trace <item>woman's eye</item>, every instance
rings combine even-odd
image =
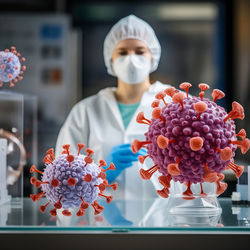
[[[136,53],[137,55],[141,55],[145,53],[145,51],[137,51]]]
[[[121,52],[119,52],[119,55],[123,56],[127,55],[127,52],[125,51]]]

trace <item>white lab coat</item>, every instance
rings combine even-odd
[[[148,125],[138,124],[136,121],[136,117],[139,112],[143,111],[146,117],[150,119],[152,111],[151,104],[158,92],[170,86],[157,82],[150,86],[149,90],[143,94],[140,104],[126,129],[124,127],[121,115],[114,95],[116,88],[106,88],[102,90],[95,95],[87,98],[81,101],[74,106],[61,129],[57,140],[56,149],[56,155],[59,155],[62,150],[61,146],[64,144],[71,144],[70,151],[73,152],[77,152],[77,143],[81,142],[95,151],[93,158],[97,163],[101,158],[105,159],[110,152],[113,146],[131,142],[135,139],[144,140],[145,138],[144,133],[148,130]],[[139,162],[135,162],[132,167],[127,168],[116,180],[119,185],[118,191],[115,192],[115,197],[123,199],[132,199],[156,196],[155,188],[160,189],[163,187],[158,182],[158,176],[156,172],[150,182],[148,181],[142,180],[139,174],[139,171],[142,166]],[[153,166],[153,161],[149,163],[150,159],[146,161],[147,166],[142,167],[146,169]],[[168,102],[172,100],[168,97],[164,98]]]

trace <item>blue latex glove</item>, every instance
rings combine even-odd
[[[135,155],[132,151],[130,142],[127,144],[123,144],[113,147],[110,153],[106,158],[106,160],[108,167],[110,163],[113,162],[116,168],[116,170],[110,170],[106,171],[107,179],[109,182],[113,182],[121,173],[121,172],[127,168],[132,166],[134,161],[138,161],[138,156],[141,155],[145,155],[147,154],[145,149],[144,148],[140,149]]]

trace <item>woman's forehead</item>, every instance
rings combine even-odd
[[[139,40],[135,39],[127,39],[125,40],[124,40],[118,43],[115,49],[135,49],[142,48],[140,49],[147,48],[148,48],[146,44],[143,42]]]

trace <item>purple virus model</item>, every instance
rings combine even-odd
[[[217,185],[217,195],[223,193],[227,187],[227,183],[221,182],[224,178],[222,171],[226,169],[233,169],[238,179],[244,170],[244,166],[237,166],[234,162],[235,151],[238,146],[244,155],[248,150],[250,146],[250,141],[246,137],[246,132],[242,128],[237,135],[235,129],[235,124],[233,120],[237,118],[244,119],[244,111],[242,106],[238,102],[233,102],[232,107],[232,111],[227,114],[224,109],[216,104],[216,100],[223,98],[226,95],[221,91],[215,88],[212,93],[213,101],[203,97],[204,93],[210,87],[206,84],[198,84],[201,91],[198,97],[192,97],[188,96],[188,90],[192,85],[186,82],[180,85],[180,88],[186,91],[186,98],[184,93],[177,90],[173,87],[168,88],[156,95],[156,99],[152,104],[153,109],[151,121],[145,118],[143,112],[139,112],[136,122],[149,125],[149,130],[145,133],[146,141],[133,140],[132,147],[133,152],[137,152],[142,147],[146,147],[148,155],[144,156],[139,156],[139,160],[142,164],[146,158],[150,157],[156,165],[147,170],[141,169],[140,174],[143,179],[150,179],[154,172],[158,171],[163,175],[159,177],[159,182],[163,185],[163,189],[156,192],[166,199],[169,195],[170,180],[187,184],[187,190],[183,193],[184,199],[194,199],[191,189],[191,184],[200,183],[201,189],[201,195],[206,195],[203,191],[202,182],[215,182]],[[163,98],[167,95],[172,97],[172,102],[167,104]],[[162,99],[165,105],[162,109],[159,104]],[[238,136],[242,140],[237,140]]]
[[[20,75],[22,75],[26,69],[26,66],[21,66],[21,62],[25,61],[25,57],[21,57],[20,53],[17,52],[15,47],[13,46],[12,45],[11,50],[7,49],[4,51],[0,51],[0,87],[2,87],[4,82],[9,82],[10,86],[10,87],[14,87],[15,83],[16,83],[24,78]]]
[[[113,197],[104,195],[103,192],[107,187],[112,187],[115,191],[117,188],[117,182],[109,186],[106,176],[105,171],[110,170],[115,170],[115,166],[112,162],[108,168],[104,170],[103,167],[107,166],[106,162],[100,159],[99,166],[92,160],[91,156],[95,152],[89,148],[86,149],[87,156],[79,153],[84,148],[84,144],[78,143],[78,151],[77,155],[70,154],[69,150],[70,146],[69,144],[63,145],[63,154],[55,158],[53,149],[49,149],[43,160],[46,166],[44,172],[37,170],[33,164],[30,170],[31,173],[36,172],[42,174],[42,181],[40,181],[34,177],[30,178],[31,183],[37,187],[42,189],[41,193],[29,195],[33,201],[38,201],[45,196],[49,200],[46,204],[40,207],[41,212],[45,212],[46,208],[49,204],[53,204],[54,208],[49,212],[53,216],[57,216],[57,209],[63,208],[62,214],[66,216],[72,215],[68,208],[80,208],[76,214],[78,216],[83,216],[90,203],[95,210],[95,214],[99,214],[104,208],[97,203],[98,196],[105,197],[108,203],[111,202]]]

